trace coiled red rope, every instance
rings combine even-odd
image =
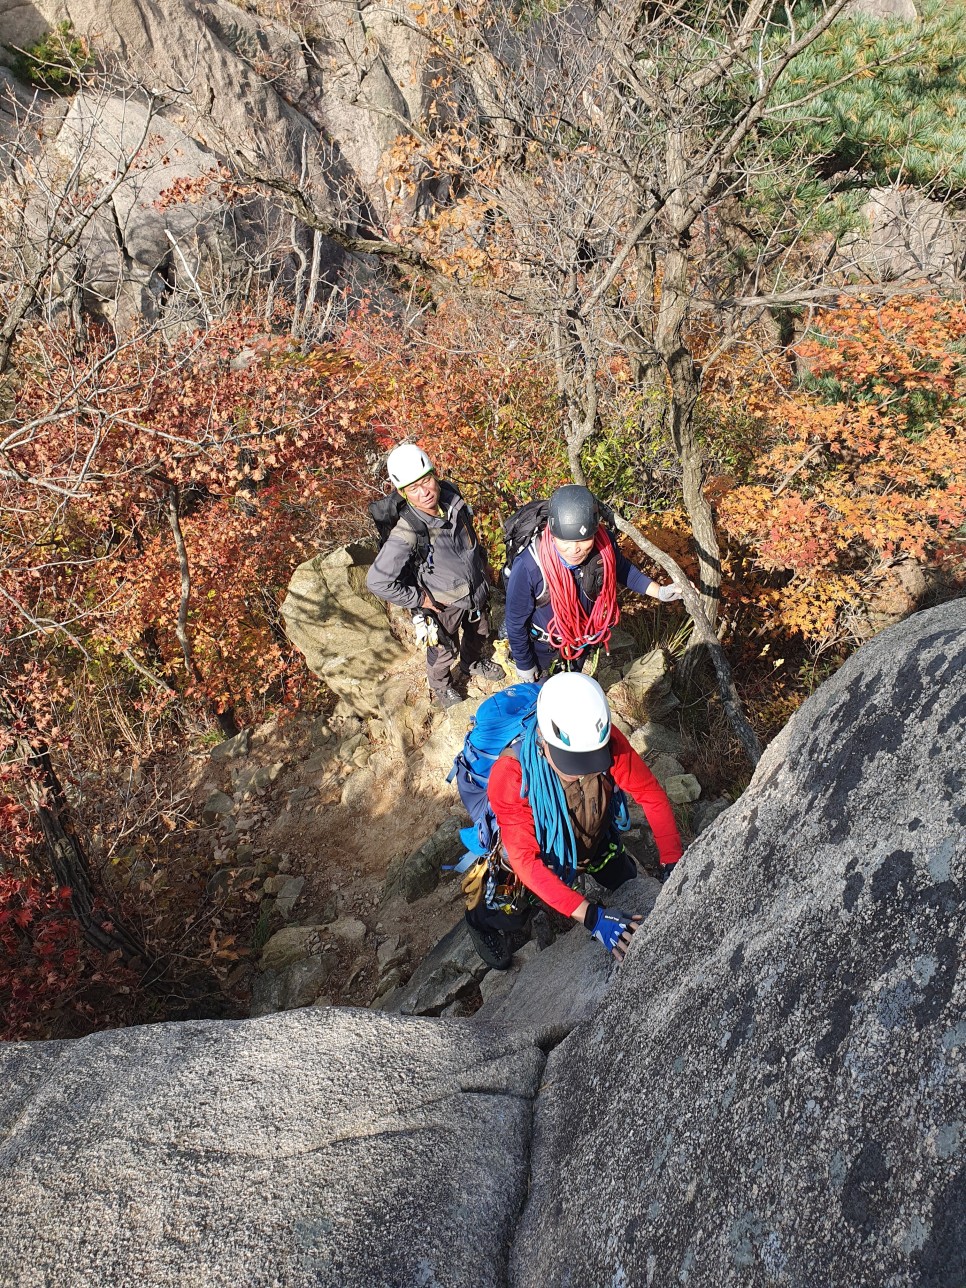
[[[540,539],[539,553],[541,568],[547,584],[552,614],[546,629],[550,644],[567,661],[575,660],[590,645],[601,645],[607,650],[611,631],[619,620],[614,546],[605,528],[598,525],[594,549],[601,556],[603,575],[602,587],[588,615],[581,605],[574,577],[561,560],[549,529],[545,528]]]

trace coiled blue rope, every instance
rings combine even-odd
[[[562,880],[572,883],[577,873],[577,845],[562,783],[542,753],[540,747],[536,722],[532,722],[525,730],[518,751],[522,774],[521,799],[528,798],[534,817],[536,838],[542,854],[549,859]]]

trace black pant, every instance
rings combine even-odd
[[[485,610],[474,620],[470,620],[470,609],[449,607],[444,609],[433,610],[439,624],[439,644],[427,648],[426,661],[429,686],[434,693],[440,693],[451,683],[450,674],[457,657],[467,672],[473,664],[481,659],[484,646],[490,634],[489,616]]]
[[[595,645],[583,650],[575,659],[565,662],[559,653],[544,642],[537,640],[533,640],[533,646],[539,671],[551,674],[561,670],[580,672],[590,663],[599,646]]]
[[[529,894],[529,906],[518,912],[509,913],[488,908],[482,899],[476,908],[465,913],[468,924],[479,929],[492,929],[507,933],[524,930],[529,925],[535,906],[539,902],[534,895]],[[632,857],[619,845],[616,853],[599,871],[590,873],[594,881],[606,889],[613,890],[638,875],[638,869]]]

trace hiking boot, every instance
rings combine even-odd
[[[433,690],[433,697],[436,703],[444,709],[451,707],[464,701],[463,697],[457,689],[451,684],[442,689],[438,690]]]
[[[503,681],[506,677],[506,672],[499,664],[494,661],[486,659],[482,659],[473,663],[466,669],[466,673],[472,677],[492,682]],[[461,664],[460,670],[464,669]]]
[[[507,934],[488,927],[482,928],[474,927],[467,922],[467,927],[476,952],[485,963],[496,970],[507,970],[512,962],[512,948]]]

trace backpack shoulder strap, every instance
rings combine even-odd
[[[399,535],[410,545],[415,547],[419,542],[429,542],[428,526],[417,517],[413,511],[411,506],[407,506],[400,515],[394,530]]]

